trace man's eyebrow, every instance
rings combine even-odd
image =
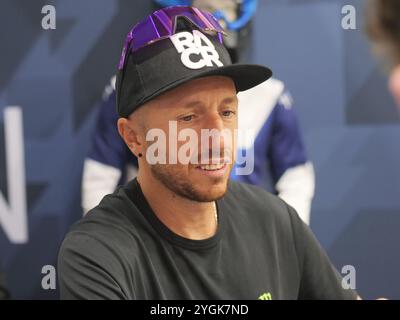
[[[202,102],[198,100],[194,100],[196,101],[191,101],[183,105],[184,108],[186,109],[193,108],[203,105],[203,102]]]
[[[237,96],[231,96],[233,97],[228,97],[222,100],[220,104],[221,105],[235,103],[239,102],[238,101],[238,100]]]

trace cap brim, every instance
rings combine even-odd
[[[205,71],[191,76],[180,79],[161,88],[149,96],[146,97],[142,103],[149,101],[160,95],[181,85],[195,79],[211,76],[225,76],[231,78],[235,84],[237,92],[245,91],[262,83],[272,77],[272,71],[268,68],[262,65],[248,64],[233,64],[227,66],[211,69]]]
[[[236,88],[237,92],[244,91],[256,86],[269,79],[272,75],[272,71],[268,68],[264,66],[260,65],[248,64],[234,64],[226,66],[206,71],[193,77],[190,80],[197,78],[216,75],[230,77],[235,83]]]

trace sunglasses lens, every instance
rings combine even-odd
[[[201,30],[208,31],[213,31],[218,33],[219,39],[222,43],[222,38],[219,34],[225,32],[213,15],[207,12],[192,7],[182,6],[178,6],[176,7],[170,7],[159,10],[150,15],[143,21],[137,24],[127,36],[119,65],[119,70],[123,69],[125,62],[130,50],[135,51],[153,42],[173,35],[175,31],[176,18],[181,17],[185,18]]]

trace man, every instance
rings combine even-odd
[[[283,82],[276,79],[271,79],[255,87],[239,94],[239,108],[241,116],[239,120],[239,128],[244,131],[250,129],[255,130],[251,140],[240,139],[238,146],[238,153],[254,153],[254,169],[251,173],[238,175],[233,170],[230,178],[259,186],[279,196],[296,209],[299,215],[305,223],[309,224],[312,198],[313,198],[315,181],[313,166],[307,157],[295,109],[292,105],[292,100]],[[120,137],[117,131],[116,124],[118,117],[115,111],[115,76],[106,88],[104,96],[104,101],[100,107],[95,130],[91,152],[85,160],[82,181],[82,206],[85,213],[97,205],[104,196],[113,192],[119,183],[131,180],[137,175],[137,161]],[[256,11],[257,1],[251,0],[244,1],[226,0],[213,1],[205,0],[196,0],[192,3],[199,8],[217,14],[220,21],[223,21],[228,35],[224,41],[233,62],[237,64],[246,46],[248,47],[251,19]],[[156,2],[159,6],[176,4],[185,5],[188,1],[165,0]],[[253,112],[247,112],[250,105]]]
[[[342,288],[341,278],[312,234],[293,209],[280,199],[257,187],[228,180],[235,154],[236,142],[234,133],[238,127],[237,92],[246,90],[267,80],[272,74],[268,68],[256,65],[232,65],[228,53],[221,40],[222,29],[211,15],[191,7],[174,7],[155,13],[136,25],[128,35],[119,67],[116,90],[119,133],[131,151],[138,159],[138,177],[106,198],[70,230],[60,249],[58,265],[61,299],[255,299],[267,296],[273,299],[356,299],[356,292]],[[217,131],[216,139],[203,138],[204,131]],[[186,149],[188,141],[181,137],[188,138],[194,149]],[[193,142],[201,134],[201,143]],[[155,157],[162,161],[153,163]]]
[[[391,70],[391,73],[389,81],[389,88],[393,95],[398,105],[400,106],[400,2],[397,0],[370,0],[368,8],[367,23],[367,27],[368,33],[374,44],[376,52],[385,59],[387,69]]]

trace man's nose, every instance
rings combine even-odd
[[[222,116],[217,112],[207,115],[205,122],[202,128],[202,135],[201,142],[202,148],[208,146],[211,159],[212,158],[217,158],[227,156],[225,148],[230,148],[231,141],[230,143],[231,138],[227,129],[225,126]],[[208,132],[205,136],[204,130]],[[207,141],[202,140],[207,138]],[[203,152],[205,151],[203,148]],[[205,144],[203,143],[208,142]]]
[[[213,112],[206,116],[204,127],[206,129],[211,129],[209,130],[215,129],[221,131],[224,129],[224,124],[223,120],[221,116],[218,112]]]

